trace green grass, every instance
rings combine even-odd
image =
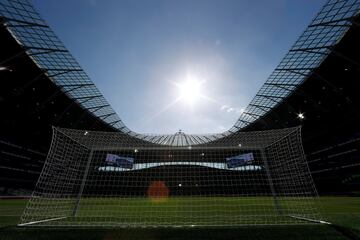
[[[227,226],[281,224],[296,224],[294,223],[306,224],[310,222],[290,217],[291,216],[300,216],[312,219],[319,219],[319,216],[315,214],[314,198],[285,197],[277,199],[281,206],[281,214],[278,213],[274,207],[274,202],[273,197],[196,197],[177,197],[165,198],[155,201],[148,198],[135,197],[119,198],[84,198],[81,200],[79,210],[76,218],[71,217],[76,203],[76,199],[34,199],[29,207],[34,211],[26,213],[29,217],[24,220],[25,223],[67,216],[61,220],[41,222],[40,225],[68,225],[115,226],[137,227],[148,226]]]
[[[325,225],[303,225],[234,227],[172,228],[150,228],[145,229],[137,228],[128,229],[96,228],[89,229],[79,228],[74,229],[44,228],[15,228],[20,216],[26,204],[26,200],[0,200],[0,239],[12,240],[17,239],[97,239],[110,239],[142,239],[146,240],[163,239],[263,239],[347,239],[343,234]],[[192,219],[196,225],[206,225],[210,222],[224,222],[229,224],[235,221],[252,222],[257,218],[247,218],[254,213],[250,203],[256,203],[257,207],[268,213],[273,214],[272,200],[268,198],[247,198],[227,200],[223,198],[174,198],[163,202],[157,203],[142,199],[131,200],[105,199],[98,200],[88,199],[82,201],[77,220],[89,220],[84,218],[91,216],[91,219],[99,221],[110,218],[114,221],[138,221],[140,215],[143,223],[150,223],[154,221],[164,225],[175,223],[179,225]],[[321,197],[318,206],[324,219],[345,229],[345,234],[355,235],[360,233],[360,198],[350,197]],[[282,204],[284,208],[293,206],[292,204],[303,204],[303,201],[283,200]],[[225,218],[220,214],[226,204],[229,215]],[[106,200],[106,207],[94,207],[95,203],[103,204]],[[204,216],[204,211],[212,213]],[[241,219],[232,217],[242,215]],[[239,205],[241,203],[243,207],[234,207]],[[117,216],[120,211],[123,216]],[[210,218],[214,213],[216,217]],[[123,209],[124,205],[129,207]],[[154,211],[158,212],[155,216]]]
[[[19,199],[15,199],[17,200],[0,200],[0,227],[9,226],[13,226],[17,224],[22,213],[26,205],[27,201],[28,200]]]
[[[174,197],[153,201],[148,198],[110,198],[85,198],[81,200],[79,210],[76,218],[71,218],[76,201],[75,199],[35,199],[30,208],[35,210],[27,214],[30,216],[39,216],[27,218],[24,222],[29,222],[66,216],[68,217],[61,220],[44,222],[40,225],[87,225],[109,226],[117,225],[133,227],[146,226],[230,226],[261,224],[291,224],[298,223],[305,224],[310,222],[289,217],[289,215],[298,215],[313,219],[320,218],[314,214],[314,202],[312,198],[280,198],[279,202],[281,206],[282,214],[279,214],[275,211],[273,197]],[[41,209],[46,209],[47,211],[41,213]]]
[[[331,223],[348,228],[353,229],[360,232],[360,197],[320,197],[320,203],[318,207],[321,213],[325,219]]]

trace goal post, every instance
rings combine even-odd
[[[100,132],[58,128],[54,127],[52,141],[46,161],[34,191],[21,217],[19,226],[85,226],[152,227],[189,226],[223,226],[301,224],[320,222],[320,216],[317,209],[318,196],[305,158],[301,141],[301,127],[253,132],[238,132],[220,139],[203,144],[174,146],[157,144],[118,132]]]
[[[20,220],[20,225],[26,225],[42,223],[44,224],[50,221],[55,220],[64,219],[68,217],[73,210],[77,199],[75,197],[79,191],[80,186],[78,180],[82,176],[85,169],[84,163],[91,151],[85,146],[80,144],[75,140],[70,138],[55,128],[53,128],[53,135],[51,145],[41,173],[31,197]]]

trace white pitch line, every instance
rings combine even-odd
[[[295,218],[301,220],[312,222],[324,224],[327,224],[332,225],[330,224],[332,223],[328,222],[321,220],[310,219],[308,218],[302,217],[291,215],[289,215],[290,217]]]
[[[44,220],[36,221],[20,224],[16,225],[19,226],[24,226],[40,223],[47,222],[51,221],[60,220],[68,217],[59,217],[57,218],[46,219]]]

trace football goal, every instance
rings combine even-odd
[[[19,226],[99,226],[124,227],[219,226],[263,225],[286,224],[304,224],[321,222],[317,207],[318,196],[304,156],[301,139],[301,131],[299,127],[285,129],[251,132],[238,132],[213,141],[196,145],[178,144],[161,145],[147,141],[119,132],[100,132],[57,128],[53,128],[53,138],[47,158],[33,194],[26,207],[20,221]],[[184,133],[178,133],[178,138],[183,137]]]

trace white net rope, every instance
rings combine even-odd
[[[185,226],[238,226],[242,225],[303,224],[315,222],[320,218],[316,207],[318,197],[304,156],[299,127],[286,129],[252,132],[240,132],[207,144],[179,147],[159,145],[135,138],[122,133],[96,132],[58,128],[54,128],[52,143],[42,172],[32,196],[21,218],[20,226],[108,226],[131,227]]]

